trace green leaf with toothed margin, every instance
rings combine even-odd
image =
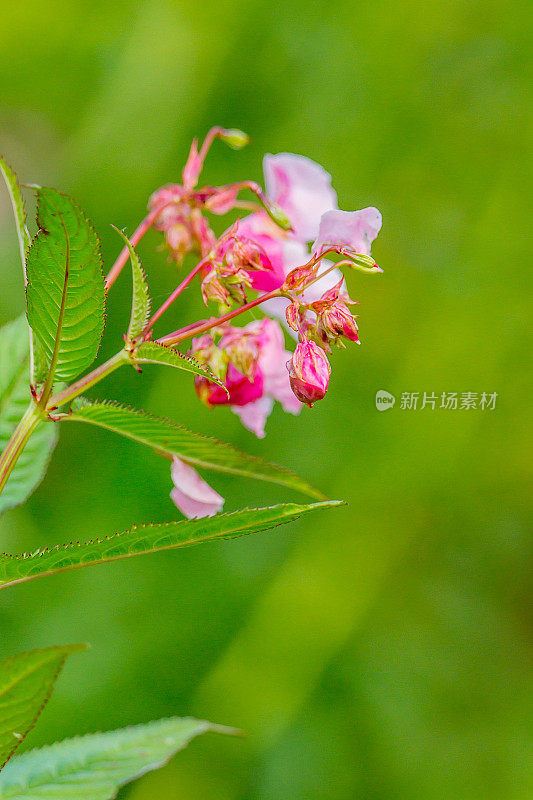
[[[2,156],[0,159],[0,170],[2,174],[9,193],[14,215],[16,225],[19,244],[22,265],[25,273],[25,268],[26,252],[30,243],[30,235],[26,223],[26,216],[23,198],[17,178],[14,172]]]
[[[28,326],[25,316],[22,316],[0,328],[0,452],[2,452],[29,405],[31,398],[29,385],[30,371],[30,354]],[[50,422],[41,422],[31,437],[19,458],[0,496],[0,513],[25,501],[41,481],[46,471],[49,459],[58,437],[58,426]]]
[[[112,226],[123,239],[129,251],[132,270],[133,286],[131,316],[126,338],[128,342],[132,341],[142,333],[150,317],[151,301],[146,277],[138,256],[133,246],[126,235],[113,225]]]
[[[33,750],[13,759],[0,776],[0,800],[95,800],[110,800],[115,797],[120,787],[151,771],[163,766],[179,751],[186,747],[193,738],[208,732],[231,735],[240,733],[234,729],[191,718],[180,718],[174,717],[104,733],[98,733],[63,741],[41,749]]]
[[[91,365],[97,355],[104,327],[105,293],[99,240],[89,221],[74,201],[53,189],[37,188],[38,208],[37,221],[39,229],[27,253],[27,307],[29,324],[45,350],[48,368],[53,368],[56,381],[70,382]]]
[[[9,193],[14,216],[19,244],[20,257],[24,280],[26,285],[26,255],[31,239],[27,226],[24,202],[17,177],[14,172],[2,157],[0,157],[0,169]],[[42,379],[46,365],[43,352],[39,342],[34,335],[30,327],[28,325],[28,335],[30,339],[30,381],[37,383]]]
[[[234,538],[269,529],[294,520],[313,511],[341,505],[341,501],[325,501],[311,504],[298,504],[290,503],[255,509],[246,509],[226,514],[219,514],[208,518],[135,526],[124,532],[83,543],[78,542],[39,550],[31,554],[15,555],[4,554],[0,556],[0,588],[65,571],[149,553],[217,540]]]
[[[255,456],[242,453],[230,445],[193,432],[171,421],[154,416],[148,413],[111,403],[83,401],[71,414],[62,417],[62,422],[84,422],[98,426],[152,447],[158,452],[171,458],[175,456],[196,467],[244,476],[285,486],[302,492],[317,499],[325,499],[323,494],[293,472]]]
[[[57,646],[24,652],[0,661],[0,770],[5,765],[34,724],[49,699],[55,681],[69,654],[85,649],[86,645],[77,645]]]
[[[208,378],[211,382],[215,383],[227,391],[224,383],[218,380],[207,366],[201,364],[192,357],[185,355],[170,347],[159,344],[155,342],[144,342],[135,351],[132,357],[136,364],[153,364],[164,365],[187,371],[200,376]]]

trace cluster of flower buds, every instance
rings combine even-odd
[[[217,215],[224,215],[236,208],[261,208],[281,227],[290,229],[290,223],[286,215],[279,206],[268,198],[257,183],[248,181],[218,187],[206,186],[196,188],[208,152],[215,138],[219,138],[235,150],[242,149],[250,140],[245,133],[236,129],[226,129],[215,127],[208,134],[199,150],[197,139],[193,140],[188,159],[182,173],[182,184],[166,184],[150,196],[149,207],[153,226],[164,233],[170,257],[180,265],[188,253],[192,252],[204,257],[216,247],[217,239],[203,212],[207,212]],[[257,203],[241,202],[238,198],[239,193],[247,188],[257,197]]]
[[[286,153],[264,156],[265,191],[253,180],[218,186],[198,186],[206,155],[217,137],[237,150],[249,140],[241,131],[212,128],[201,146],[194,140],[179,184],[167,184],[152,195],[142,233],[151,225],[163,232],[170,257],[180,266],[190,254],[197,254],[196,265],[147,323],[143,339],[152,338],[154,324],[188,285],[198,276],[204,304],[217,303],[218,316],[192,323],[156,340],[163,345],[174,345],[192,339],[189,355],[209,368],[216,380],[195,376],[195,390],[206,406],[229,406],[247,428],[261,438],[276,400],[290,413],[298,414],[304,404],[311,406],[326,395],[331,371],[328,355],[346,342],[359,343],[358,327],[341,269],[345,267],[367,273],[381,272],[371,255],[371,245],[381,227],[381,215],[375,207],[352,211],[339,210],[330,175],[318,164],[303,156]],[[203,502],[207,514],[220,507],[221,498],[185,466],[176,463],[172,469],[175,482],[174,500],[184,513],[197,512]],[[220,237],[214,233],[209,215],[221,216],[230,212],[241,215]],[[266,316],[240,327],[233,325],[236,316],[260,307]],[[297,342],[293,354],[286,347],[283,326]],[[252,199],[240,199],[243,191],[251,192]],[[123,262],[112,272],[114,281]]]
[[[219,240],[205,260],[206,273],[201,285],[202,295],[206,306],[209,301],[218,302],[220,314],[234,303],[246,304],[247,300],[246,290],[253,286],[253,272],[258,271],[272,271],[272,266],[268,257],[259,244],[239,233],[239,222],[237,221]]]

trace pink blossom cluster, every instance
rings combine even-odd
[[[152,195],[149,206],[153,226],[164,233],[169,255],[179,266],[188,254],[197,254],[197,265],[152,319],[153,323],[195,276],[199,277],[204,304],[218,303],[218,316],[190,325],[157,340],[168,346],[192,338],[189,355],[209,368],[215,379],[195,376],[195,389],[200,399],[208,406],[228,405],[250,431],[259,437],[265,436],[265,424],[276,400],[289,413],[298,414],[304,404],[311,406],[326,395],[331,371],[328,357],[333,346],[344,347],[347,340],[359,344],[357,321],[348,307],[354,303],[348,296],[341,267],[353,268],[368,273],[381,271],[371,256],[371,246],[381,227],[381,214],[374,206],[355,211],[339,210],[330,175],[320,165],[303,156],[286,153],[264,156],[265,191],[253,180],[217,187],[197,185],[208,149],[217,136],[237,149],[248,141],[243,133],[214,127],[200,149],[195,139],[180,184],[167,184]],[[224,500],[202,480],[192,468],[176,459],[172,466],[174,503],[189,517],[216,513]],[[220,237],[215,234],[206,212],[219,216],[236,210],[241,215]],[[232,325],[235,317],[260,305],[266,316],[239,327]],[[287,349],[281,321],[297,343],[292,353]],[[254,200],[241,200],[241,191],[252,191]]]

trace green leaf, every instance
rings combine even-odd
[[[49,698],[55,681],[69,654],[85,649],[86,645],[68,645],[51,647],[25,652],[0,661],[0,770],[6,764],[38,718]]]
[[[27,319],[23,316],[0,328],[0,452],[3,450],[26,410],[31,399],[29,384],[29,373],[30,355]],[[58,437],[58,426],[50,422],[42,422],[31,437],[20,457],[0,497],[0,513],[23,502],[41,481],[46,471],[49,459]]]
[[[40,549],[32,554],[14,555],[5,554],[0,556],[0,588],[32,579],[65,571],[149,553],[217,540],[234,538],[265,530],[294,520],[312,511],[341,505],[338,500],[309,504],[283,504],[257,509],[246,509],[227,514],[221,514],[207,518],[137,526],[112,536],[83,543],[77,542],[51,548]]]
[[[0,168],[9,193],[15,220],[19,245],[21,263],[24,277],[25,287],[27,282],[26,271],[26,255],[30,244],[31,238],[27,227],[24,201],[16,175],[2,157],[0,157]],[[30,380],[33,384],[40,378],[46,365],[43,352],[39,342],[35,337],[30,327],[28,325],[28,334],[30,341]]]
[[[219,381],[208,367],[170,347],[154,342],[147,342],[142,344],[135,350],[134,357],[134,362],[140,364],[147,363],[170,366],[190,372],[207,378],[211,381],[217,384],[227,391],[223,382]]]
[[[146,412],[135,410],[110,403],[92,403],[86,402],[69,415],[62,418],[65,422],[74,421],[86,422],[112,431],[154,448],[158,452],[169,457],[176,456],[193,466],[239,475],[283,485],[319,499],[324,499],[324,495],[294,473],[260,458],[241,453],[231,445],[192,432],[186,428],[168,420],[156,417]]]
[[[207,732],[212,732],[235,735],[238,731],[191,718],[169,718],[110,732],[87,735],[28,752],[10,762],[0,777],[0,800],[95,800],[109,800],[115,797],[120,787],[148,772],[164,766],[174,754],[186,747],[193,738]]]
[[[26,253],[30,243],[30,235],[27,228],[26,221],[26,216],[23,198],[17,178],[11,167],[7,164],[3,157],[0,157],[0,168],[10,196],[12,206],[16,224],[22,265],[25,273]]]
[[[112,226],[123,239],[129,251],[132,268],[133,287],[131,317],[127,333],[127,341],[131,342],[142,333],[150,317],[151,303],[146,277],[138,256],[133,246],[126,235],[116,227]]]
[[[52,189],[41,188],[37,189],[38,202],[37,219],[39,230],[33,240],[27,255],[27,302],[29,323],[42,345],[46,355],[48,367],[55,375],[55,380],[70,382],[92,364],[97,354],[104,327],[105,294],[99,240],[93,228],[77,205],[69,198]]]

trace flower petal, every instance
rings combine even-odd
[[[261,247],[267,256],[272,267],[272,271],[251,271],[250,276],[253,288],[259,291],[269,291],[281,286],[287,273],[295,266],[305,262],[309,258],[306,247],[290,233],[284,231],[275,224],[265,212],[256,212],[239,221],[239,234],[251,240]]]
[[[259,399],[242,406],[232,406],[231,409],[240,419],[244,426],[259,438],[264,438],[266,421],[272,410],[274,401],[271,397],[264,396]]]
[[[175,457],[172,462],[171,473],[174,486],[170,494],[172,500],[188,519],[212,516],[222,509],[225,500],[205,481],[200,476],[192,467]]]
[[[337,210],[331,210],[322,215],[317,238],[312,248],[317,253],[323,246],[334,245],[347,245],[359,253],[370,255],[371,244],[378,234],[382,224],[382,215],[375,207],[369,207],[361,210],[352,212]]]
[[[305,242],[313,240],[317,235],[321,216],[329,210],[337,208],[337,196],[331,185],[331,176],[319,164],[304,156],[287,153],[281,153],[276,155],[267,154],[264,158],[263,164],[266,188],[269,199],[275,202],[287,213],[297,238]]]

